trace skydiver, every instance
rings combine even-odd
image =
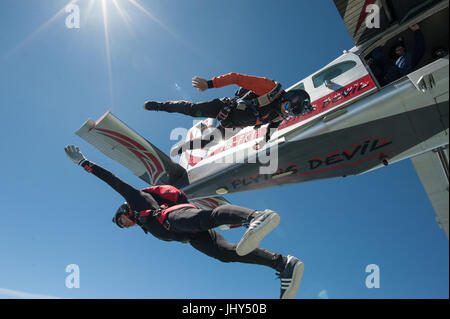
[[[126,183],[107,170],[86,159],[77,147],[70,145],[65,147],[66,154],[74,163],[82,167],[88,172],[93,174],[105,182],[125,198],[126,202],[120,206],[113,218],[113,222],[120,228],[127,228],[139,225],[146,233],[150,232],[156,238],[166,241],[176,241],[190,244],[194,248],[207,255],[223,262],[238,262],[263,265],[275,269],[281,281],[280,298],[284,299],[293,298],[298,290],[303,272],[304,264],[294,256],[284,256],[258,247],[261,240],[278,225],[280,218],[278,214],[272,210],[258,211],[234,205],[223,205],[211,210],[200,209],[189,203],[185,194],[171,185],[156,186],[141,190],[137,189]],[[238,244],[232,244],[226,241],[214,228],[223,225],[234,225],[248,223],[249,227]]]
[[[306,91],[299,89],[291,90],[287,92],[282,89],[281,84],[267,78],[245,75],[237,73],[230,73],[209,80],[198,77],[192,78],[192,85],[200,91],[204,91],[213,88],[220,88],[229,85],[235,84],[241,87],[235,97],[227,97],[204,102],[196,103],[182,100],[178,101],[169,101],[164,103],[153,101],[146,101],[143,106],[145,110],[154,111],[163,111],[171,113],[179,113],[195,117],[217,118],[220,122],[219,129],[223,132],[225,128],[234,128],[252,126],[258,127],[264,124],[269,124],[264,140],[260,144],[256,144],[254,148],[259,149],[264,143],[269,141],[271,135],[284,119],[290,116],[297,116],[313,110],[310,104],[310,97]]]

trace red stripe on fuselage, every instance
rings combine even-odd
[[[246,191],[252,189],[258,188],[264,185],[282,181],[287,180],[298,177],[303,176],[329,171],[337,169],[351,166],[355,165],[377,158],[382,158],[387,156],[395,152],[394,150],[389,152],[383,153],[364,159],[351,163],[349,163],[342,165],[334,167],[331,167],[304,173],[294,175],[285,177],[259,184],[245,189]]]

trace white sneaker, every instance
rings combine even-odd
[[[246,255],[252,251],[257,248],[262,239],[279,224],[280,220],[280,216],[275,212],[267,209],[258,216],[253,219],[250,224],[248,229],[240,241],[237,246],[236,251],[238,255],[242,256]]]
[[[300,260],[293,256],[288,255],[284,270],[277,274],[281,281],[280,299],[293,299],[297,293],[299,288],[303,273],[304,269],[304,264]]]

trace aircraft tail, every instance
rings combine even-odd
[[[108,111],[96,122],[90,119],[84,123],[82,127],[76,131],[77,135],[98,149],[107,156],[131,170],[134,174],[149,184],[154,185],[168,184],[180,187],[188,184],[186,176],[186,170],[178,164],[173,162],[169,157],[144,138],[139,135]]]

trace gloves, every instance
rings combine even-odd
[[[86,159],[80,151],[79,148],[73,145],[69,145],[64,148],[64,149],[67,155],[75,164],[80,165],[85,161],[86,161]]]

